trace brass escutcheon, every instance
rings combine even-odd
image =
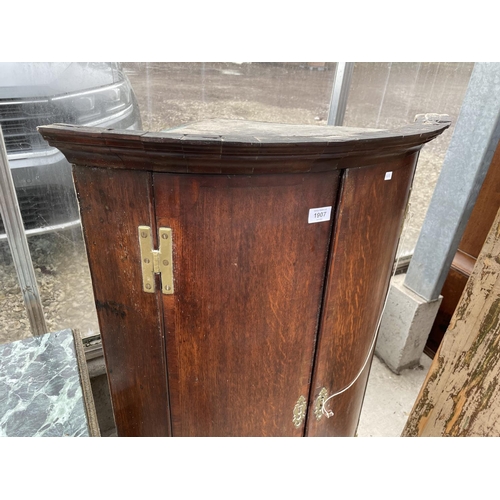
[[[301,395],[298,400],[293,410],[293,423],[296,428],[301,426],[305,419],[307,406],[307,402],[304,396]]]
[[[327,398],[328,393],[326,388],[324,386],[319,393],[314,406],[314,414],[316,418],[318,421],[322,418],[323,414],[322,410],[323,408],[324,403]]]

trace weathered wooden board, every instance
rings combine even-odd
[[[500,436],[500,430],[500,325],[500,210],[494,222],[446,333],[405,427],[402,436]]]

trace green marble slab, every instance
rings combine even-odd
[[[45,436],[49,437],[66,436],[89,436],[89,428],[74,343],[73,332],[69,329],[15,342],[0,346],[0,436],[19,437]]]

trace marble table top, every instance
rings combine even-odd
[[[0,436],[24,437],[31,436],[89,436],[89,427],[72,330],[64,330],[7,344],[0,345]]]

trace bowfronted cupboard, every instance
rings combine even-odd
[[[72,162],[105,357],[118,436],[351,436],[355,434],[367,380],[374,339],[388,286],[419,150],[450,125],[442,115],[424,115],[413,124],[393,131],[336,127],[302,126],[226,120],[204,121],[161,133],[111,130],[61,125],[39,127],[40,133]]]

